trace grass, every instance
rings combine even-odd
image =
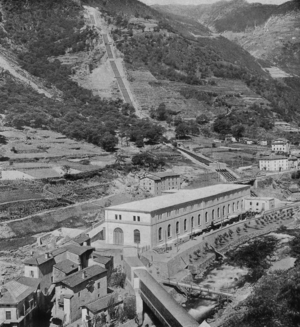
[[[36,240],[34,237],[30,236],[25,236],[23,237],[19,237],[7,239],[0,239],[0,245],[1,251],[11,251],[18,250],[18,249],[27,245],[30,245],[36,242]]]

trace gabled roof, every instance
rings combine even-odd
[[[55,268],[61,271],[66,274],[70,274],[69,273],[78,269],[79,265],[75,263],[70,260],[66,259],[54,265]]]
[[[176,177],[180,176],[180,174],[172,172],[158,172],[156,173],[152,173],[152,175],[162,178],[167,177],[171,177],[178,176]]]
[[[17,304],[26,298],[31,294],[35,292],[33,288],[14,280],[11,281],[2,286],[1,290],[0,303],[0,307],[1,305],[2,304]]]
[[[112,257],[108,257],[99,255],[96,255],[96,257],[92,259],[95,261],[101,264],[105,264],[104,265],[111,261],[112,259]]]
[[[31,265],[38,266],[43,264],[46,262],[53,260],[58,255],[68,251],[69,252],[77,255],[80,256],[86,252],[89,251],[94,250],[94,248],[89,246],[81,246],[77,245],[73,244],[75,245],[67,245],[63,247],[56,249],[49,253],[51,257],[47,258],[46,259],[46,255],[44,254],[34,257],[24,261],[25,266],[26,265]]]
[[[32,288],[36,290],[39,286],[41,281],[42,280],[37,278],[33,278],[22,276],[18,278],[15,280],[19,283]]]
[[[112,304],[116,305],[118,302],[118,294],[116,293],[112,293],[96,300],[96,301],[90,303],[82,306],[86,308],[94,314],[96,314],[106,309]],[[120,300],[119,303],[121,302]]]
[[[281,160],[288,159],[288,158],[284,156],[279,156],[279,155],[277,156],[272,156],[262,157],[258,160]]]
[[[102,274],[107,274],[107,270],[98,265],[94,265],[86,268],[77,272],[69,276],[68,276],[59,282],[71,288],[75,288],[74,287],[95,277]],[[83,277],[83,273],[85,273],[86,277],[84,279]]]

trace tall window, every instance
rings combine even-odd
[[[195,227],[194,226],[194,217],[192,217],[191,220],[191,228]]]
[[[216,211],[212,210],[212,220],[216,219],[215,218],[215,212]]]
[[[230,212],[230,204],[228,204],[228,215]]]
[[[179,222],[176,222],[176,234],[179,234]]]
[[[169,223],[167,231],[168,237],[171,237],[171,226]]]
[[[201,217],[199,213],[198,218],[198,224],[200,227],[201,223]]]
[[[7,320],[11,320],[11,311],[5,311],[6,319]]]
[[[206,211],[205,216],[205,221],[207,224],[208,220],[208,213]]]
[[[186,232],[187,228],[187,220],[185,218],[184,223],[184,229]]]
[[[220,218],[220,208],[218,208],[217,211],[217,217]]]
[[[233,201],[232,207],[234,213],[235,210],[235,203]]]
[[[237,201],[237,210],[239,210],[239,201]]]
[[[224,205],[223,208],[223,216],[225,216],[225,210],[226,210]]]
[[[140,231],[136,229],[135,231],[134,229],[134,243],[140,243]]]
[[[162,239],[162,228],[160,227],[158,231],[158,236],[160,242]]]

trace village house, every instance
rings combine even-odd
[[[245,210],[248,211],[252,211],[261,212],[263,209],[264,211],[267,210],[274,209],[275,207],[275,199],[271,197],[246,197],[245,200]]]
[[[37,309],[37,293],[38,283],[34,286],[30,286],[23,284],[21,280],[13,280],[1,286],[0,291],[0,325],[14,327],[25,327],[29,325],[32,319],[33,315]]]
[[[175,189],[176,190],[180,189],[181,184],[180,175],[176,173],[172,172],[159,172],[157,173],[152,173],[147,175],[140,179],[140,186],[154,195],[161,195],[163,191]]]
[[[119,205],[106,208],[105,215],[105,229],[106,233],[105,237],[106,243],[111,244],[147,247],[153,247],[164,244],[189,235],[193,232],[201,231],[211,225],[212,221],[216,224],[231,215],[244,212],[244,197],[250,196],[249,186],[232,184],[220,184],[192,190],[181,190],[173,194],[163,195],[158,198],[152,198]]]
[[[259,168],[260,170],[273,171],[281,171],[288,170],[289,168],[288,158],[284,156],[276,155],[271,156],[261,157],[259,160]]]
[[[40,279],[40,285],[42,292],[46,295],[50,287],[54,281],[54,276],[53,271],[56,277],[60,274],[58,272],[61,265],[56,266],[59,262],[66,261],[69,265],[69,269],[74,269],[70,267],[74,264],[75,269],[83,269],[88,266],[88,262],[90,254],[94,251],[94,248],[87,246],[70,245],[66,245],[66,246],[56,249],[51,252],[48,252],[42,255],[35,257],[29,259],[24,262],[25,265],[24,270],[24,276],[27,277]]]
[[[278,152],[289,153],[290,151],[290,146],[289,142],[283,139],[280,139],[272,141],[271,148],[272,146],[272,151],[276,153]]]
[[[81,311],[81,307],[99,299],[107,295],[107,271],[98,265],[94,265],[83,269],[68,276],[56,283],[54,302],[52,313],[53,318],[58,318],[62,320],[64,324],[68,324],[80,319],[82,315]]]

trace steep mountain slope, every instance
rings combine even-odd
[[[219,33],[240,45],[254,56],[259,59],[265,60],[269,66],[277,66],[292,75],[300,75],[300,2],[296,0],[287,2],[281,5],[263,5],[259,3],[255,3],[251,4],[244,0],[234,0],[229,2],[223,1],[211,5],[189,6],[156,6],[155,8],[162,12],[169,12],[186,16],[195,19],[209,28],[216,33]]]

